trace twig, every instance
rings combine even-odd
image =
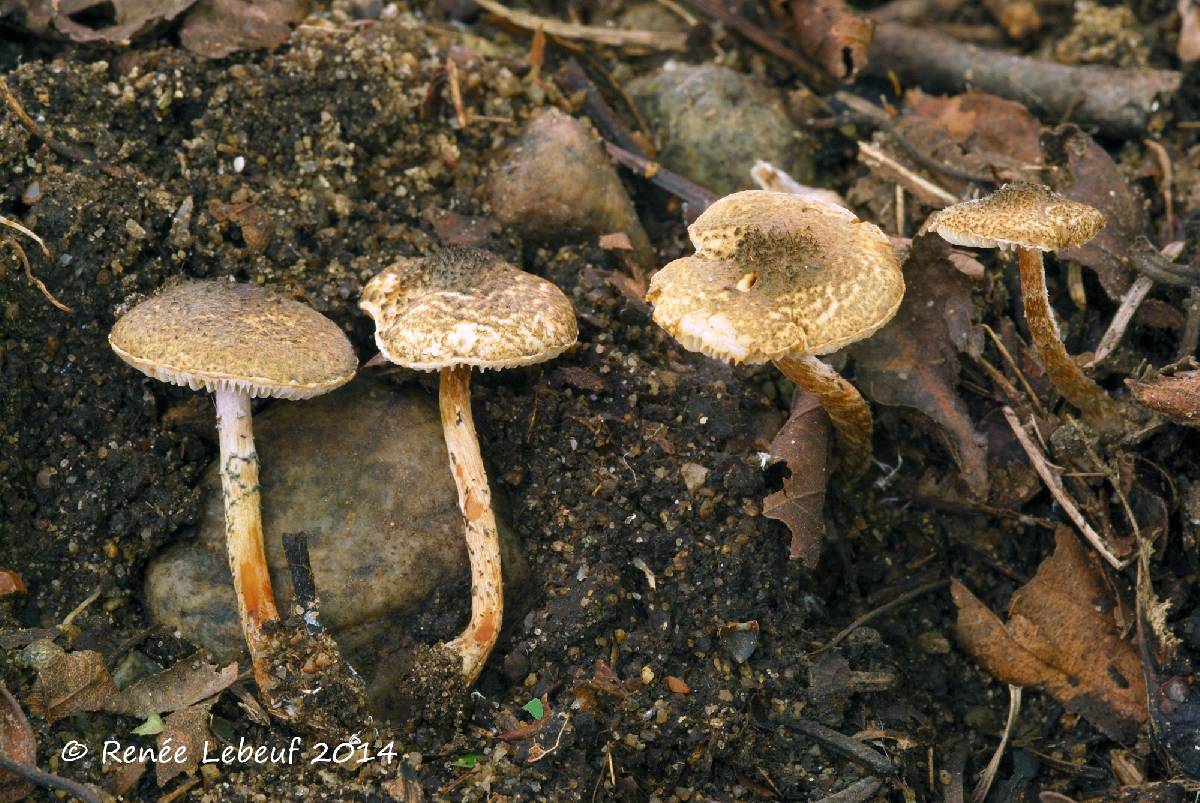
[[[3,238],[10,246],[23,267],[23,271],[26,277],[43,295],[52,305],[61,311],[69,313],[73,312],[72,308],[59,301],[48,289],[45,284],[32,273],[30,262],[24,248],[17,242],[9,238]],[[8,226],[24,233],[33,238],[39,245],[48,259],[50,255],[42,239],[25,227],[7,218],[0,216],[0,225]]]
[[[1142,141],[1154,155],[1162,173],[1159,188],[1163,198],[1165,219],[1164,224],[1166,239],[1170,238],[1174,230],[1173,183],[1173,171],[1171,159],[1165,147],[1160,143],[1152,139],[1147,138]]]
[[[91,162],[95,159],[82,149],[75,146],[66,145],[58,142],[51,137],[30,117],[10,90],[5,80],[0,76],[0,95],[3,95],[4,104],[30,134],[41,140],[55,153],[69,159],[86,162]]]
[[[654,50],[684,51],[687,45],[687,33],[631,30],[584,25],[536,15],[508,8],[495,0],[476,0],[477,4],[486,11],[519,28],[534,31],[541,29],[545,34],[567,39],[575,39],[595,42],[599,44],[616,47],[642,47]]]
[[[1086,520],[1075,503],[1066,492],[1059,477],[1053,471],[1039,448],[1033,442],[1012,408],[1006,405],[1002,409],[1005,418],[1021,446],[1025,451],[1032,465],[1054,498],[1083,535],[1110,565],[1120,571],[1129,564],[1129,560],[1122,561],[1112,552],[1099,535]]]
[[[725,27],[733,30],[763,50],[778,58],[798,70],[806,81],[814,90],[827,91],[833,88],[834,84],[821,67],[800,52],[789,47],[770,33],[752,22],[745,17],[732,11],[724,5],[723,0],[687,0],[688,3],[703,13],[721,22]]]
[[[882,785],[881,780],[872,776],[857,781],[839,792],[821,798],[815,803],[862,803],[873,798]]]
[[[1108,329],[1102,337],[1095,350],[1093,357],[1083,367],[1094,368],[1109,356],[1118,346],[1138,308],[1154,285],[1154,281],[1146,275],[1140,275],[1125,293],[1118,309],[1114,315]]]
[[[982,324],[982,328],[990,337],[998,351],[1014,373],[1028,397],[1031,404],[1038,415],[1044,416],[1046,412],[1039,398],[1016,362],[1014,358],[996,332],[986,324]]]
[[[658,163],[640,156],[610,142],[606,142],[605,146],[609,154],[618,162],[652,183],[681,199],[688,205],[688,212],[693,219],[718,197],[715,193],[663,167]]]
[[[613,141],[619,146],[639,156],[645,157],[649,156],[629,130],[620,120],[578,62],[573,58],[569,58],[560,68],[556,77],[561,88],[568,94],[583,92],[583,110],[607,140]]]
[[[827,749],[878,773],[890,776],[896,774],[896,767],[885,755],[833,729],[810,720],[783,716],[774,717],[771,721],[782,724],[816,741]]]
[[[883,79],[893,72],[901,80],[933,91],[956,93],[972,88],[1019,101],[1047,120],[1061,120],[1070,109],[1076,121],[1096,126],[1104,135],[1124,138],[1144,135],[1149,117],[1159,104],[1179,88],[1183,75],[1174,71],[1066,65],[1034,58],[1012,55],[1000,50],[969,45],[939,33],[888,21],[877,27],[870,51],[867,72]]]
[[[325,632],[317,613],[319,605],[316,587],[310,561],[306,532],[283,533],[282,542],[285,558],[292,581],[294,604],[298,609],[309,635],[318,635]]]
[[[956,203],[960,200],[953,194],[929,180],[913,172],[893,158],[875,144],[859,140],[858,145],[859,158],[870,167],[877,169],[881,168],[890,174],[885,177],[896,181],[922,200],[932,205],[948,206]]]
[[[889,611],[917,597],[946,585],[949,581],[945,579],[939,579],[919,586],[911,590],[859,617],[824,645],[813,651],[810,655],[816,655],[824,652],[836,646],[860,627]]]
[[[978,784],[973,791],[972,798],[975,803],[983,803],[994,780],[1021,707],[1022,693],[1021,687],[1009,684],[1008,689],[1010,697],[1010,703],[1007,721],[1001,740],[981,776]]]
[[[0,769],[42,787],[64,791],[87,803],[101,803],[101,798],[93,790],[82,784],[63,777],[46,772],[34,767],[13,760],[0,752]]]
[[[464,105],[457,66],[453,58],[447,58],[445,67],[447,79],[450,89],[452,103],[460,130],[468,128],[468,116]]]
[[[1200,285],[1200,268],[1190,265],[1175,263],[1159,252],[1146,237],[1137,237],[1130,248],[1130,261],[1135,270],[1157,282],[1176,287],[1192,287]]]
[[[1189,293],[1186,305],[1186,317],[1183,331],[1176,356],[1176,361],[1195,355],[1200,337],[1200,287],[1192,287]]]

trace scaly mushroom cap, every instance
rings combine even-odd
[[[109,344],[121,359],[146,374],[165,382],[211,391],[232,389],[244,391],[253,397],[300,399],[321,395],[351,380],[358,362],[349,341],[336,324],[308,306],[261,288],[222,281],[180,283],[137,305],[117,321],[109,336]]]
[[[551,282],[523,271],[488,252],[479,249],[450,248],[429,257],[401,259],[371,279],[364,289],[359,306],[375,320],[377,346],[388,361],[416,370],[436,370],[460,365],[499,369],[542,362],[554,358],[575,342],[578,332],[574,311],[567,297]]]
[[[784,193],[747,190],[724,197],[709,207],[688,229],[698,253],[674,261],[653,276],[646,299],[654,304],[653,319],[689,349],[732,362],[760,363],[790,354],[827,354],[874,333],[896,314],[904,295],[904,283],[900,264],[885,233],[840,207]]]
[[[1043,186],[1030,183],[1012,183],[1004,186],[990,195],[980,199],[959,203],[931,214],[923,229],[938,234],[952,244],[971,247],[1000,248],[1021,247],[1043,251],[1055,251],[1077,247],[1091,240],[1107,224],[1104,215],[1093,207],[1064,197]]]

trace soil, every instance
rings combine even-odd
[[[851,670],[883,676],[877,691],[827,696],[811,680],[818,648],[857,617],[925,583],[956,576],[998,612],[1053,547],[1052,530],[1014,518],[934,511],[913,501],[918,485],[945,481],[957,472],[947,452],[901,413],[880,409],[875,454],[883,463],[860,485],[833,484],[827,504],[827,538],[817,572],[788,559],[789,532],[761,515],[762,498],[780,486],[783,468],[763,470],[761,456],[787,415],[791,390],[772,367],[730,368],[684,350],[651,322],[648,307],[607,278],[626,269],[618,254],[583,242],[526,243],[502,231],[487,246],[568,292],[580,317],[580,344],[546,366],[476,376],[473,403],[483,451],[525,548],[533,579],[526,597],[512,601],[497,650],[471,696],[429,701],[402,722],[364,721],[355,733],[379,758],[370,762],[206,765],[180,800],[401,799],[411,785],[433,800],[811,800],[876,776],[876,800],[942,800],[955,756],[982,769],[1003,730],[1008,692],[953,645],[954,607],[940,585],[860,627],[837,648]],[[373,355],[371,322],[355,307],[363,283],[394,258],[435,249],[434,210],[487,217],[482,181],[497,152],[541,105],[560,99],[550,82],[528,81],[524,38],[449,23],[433,8],[364,23],[340,5],[279,49],[206,62],[177,47],[169,35],[122,50],[83,49],[8,34],[0,49],[10,90],[56,139],[82,147],[91,158],[68,159],[34,138],[9,114],[0,119],[0,212],[39,233],[54,254],[48,262],[21,236],[36,274],[73,312],[55,310],[10,259],[0,262],[0,564],[23,578],[29,592],[0,601],[4,632],[54,627],[94,592],[100,595],[72,621],[70,646],[98,650],[115,666],[134,648],[163,667],[192,652],[190,644],[149,628],[142,595],[144,564],[165,544],[195,535],[201,474],[217,452],[208,411],[189,391],[146,380],[115,359],[105,338],[120,310],[178,277],[224,277],[276,286],[312,304],[347,330],[364,362]],[[1116,745],[1046,695],[1030,690],[1013,741],[1025,763],[1001,768],[1011,799],[1033,799],[1034,786],[1082,799],[1114,788],[1109,751],[1126,748],[1153,781],[1170,775],[1149,744]],[[149,746],[128,717],[80,713],[51,725],[34,718],[40,767],[107,788],[116,778],[94,755],[105,738]],[[1196,651],[1196,555],[1175,538],[1195,526],[1177,515],[1157,590],[1174,604],[1170,618]],[[213,711],[212,729],[223,744],[288,745],[292,730],[258,720],[237,695],[225,694]],[[456,633],[468,610],[465,579],[403,622],[415,648]],[[663,263],[686,251],[682,227],[663,194],[625,177]],[[1172,428],[1141,453],[1187,489],[1196,435]],[[823,185],[844,189],[854,169],[852,142],[834,131],[816,132]],[[894,769],[890,774],[821,745],[799,722],[813,719],[864,741]],[[25,700],[36,674],[12,647],[0,659],[0,679]],[[483,118],[461,129],[445,84],[446,58],[457,59],[466,105]],[[1093,343],[1113,310],[1089,277],[1094,306],[1069,324]],[[521,708],[536,697],[546,704],[540,732],[511,742],[497,737],[532,720]],[[1148,359],[1165,362],[1161,330],[1135,327],[1134,345]],[[784,73],[751,51],[734,50],[765,79],[784,85]],[[125,795],[152,800],[187,780],[158,789],[151,769]],[[66,764],[59,755],[72,739],[94,747],[88,759]],[[689,492],[683,464],[706,468],[704,484]],[[1001,280],[980,309],[1010,304]],[[1022,512],[1056,517],[1045,494]]]

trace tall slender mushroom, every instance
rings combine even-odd
[[[746,191],[727,196],[712,204],[687,230],[697,253],[670,263],[653,276],[646,298],[654,305],[653,319],[688,349],[737,363],[773,362],[792,382],[820,399],[840,437],[842,467],[851,477],[861,474],[869,464],[872,420],[869,406],[856,388],[818,358],[871,335],[896,314],[904,294],[903,274],[889,240],[880,229],[835,205],[778,192]]]
[[[981,248],[1016,249],[1025,315],[1034,347],[1049,378],[1061,395],[1093,423],[1115,424],[1121,417],[1121,409],[1097,383],[1086,375],[1066,350],[1053,315],[1046,284],[1043,253],[1077,247],[1091,240],[1106,224],[1103,214],[1093,207],[1064,197],[1043,186],[1029,183],[1012,183],[978,200],[959,203],[932,214],[922,228],[938,234],[952,244]]]
[[[271,679],[262,634],[264,626],[279,619],[264,552],[260,506],[259,467],[252,434],[251,397],[304,399],[327,393],[352,379],[358,363],[349,341],[336,324],[309,307],[260,288],[218,280],[178,284],[135,306],[119,319],[108,336],[111,347],[122,360],[155,379],[213,393],[216,406],[228,555],[242,624],[259,688],[270,702]]]
[[[452,248],[424,258],[401,259],[370,280],[364,289],[359,305],[375,320],[377,346],[388,361],[419,371],[440,371],[440,407],[448,454],[464,520],[471,575],[471,615],[464,632],[444,647],[461,657],[462,673],[468,684],[476,680],[498,637],[504,607],[499,538],[470,405],[470,368],[499,369],[533,364],[554,358],[577,340],[577,323],[569,299],[551,282],[520,270],[492,254],[478,249]]]

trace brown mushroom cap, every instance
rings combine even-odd
[[[576,341],[578,331],[574,311],[567,297],[551,282],[523,271],[488,252],[479,249],[449,248],[430,257],[401,259],[371,279],[364,289],[359,306],[376,321],[376,344],[388,361],[417,370],[436,370],[460,365],[499,369],[551,360]]]
[[[253,397],[301,399],[323,394],[351,380],[358,362],[348,339],[336,324],[308,306],[261,288],[222,281],[204,281],[178,284],[137,305],[117,321],[109,336],[110,345],[119,357],[142,372],[157,379],[197,390],[241,390]]]
[[[902,270],[887,236],[877,227],[836,206],[784,193],[748,190],[722,198],[707,209],[688,229],[698,253],[672,262],[653,276],[647,298],[654,306],[653,319],[689,349],[736,362],[760,363],[790,354],[827,354],[874,333],[896,314],[905,291]]]
[[[938,234],[950,243],[971,247],[998,248],[1021,247],[1043,251],[1054,251],[1077,247],[1091,240],[1107,224],[1104,215],[1093,207],[1064,197],[1043,186],[1030,183],[1012,183],[1004,186],[990,195],[980,199],[959,203],[934,213],[927,220],[924,229]]]

